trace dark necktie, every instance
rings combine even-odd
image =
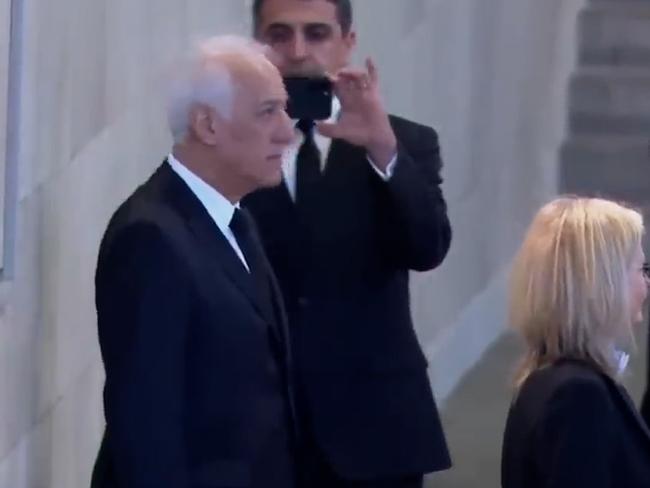
[[[305,202],[307,198],[312,192],[321,175],[321,163],[320,152],[314,140],[313,132],[314,122],[311,120],[301,119],[295,126],[303,133],[304,139],[297,154],[296,181],[296,204],[300,205]]]
[[[229,225],[243,254],[249,269],[253,284],[253,289],[259,304],[268,317],[274,317],[274,312],[269,277],[260,243],[255,239],[252,228],[253,224],[249,215],[239,209],[235,209],[234,213]]]

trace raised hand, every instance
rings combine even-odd
[[[379,90],[377,68],[369,57],[366,61],[366,69],[345,68],[331,78],[334,85],[334,91],[341,103],[341,113],[336,123],[318,123],[317,128],[326,137],[343,139],[352,144],[364,147],[373,161],[379,168],[384,169],[395,155],[397,142],[382,101]]]

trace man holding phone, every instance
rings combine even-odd
[[[408,270],[428,271],[440,265],[450,246],[451,230],[440,186],[441,159],[435,130],[386,113],[379,93],[377,69],[370,59],[363,70],[346,67],[355,44],[350,0],[254,0],[253,7],[255,36],[272,47],[272,59],[284,76],[289,95],[289,115],[296,119],[297,140],[284,157],[283,185],[251,194],[244,202],[256,218],[261,237],[285,297],[296,364],[297,400],[303,443],[300,449],[309,478],[308,487],[422,487],[424,473],[447,469],[451,463],[427,374],[427,363],[416,336],[410,315]]]

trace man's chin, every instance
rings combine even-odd
[[[261,183],[260,187],[265,188],[272,188],[277,186],[282,183],[282,173],[280,170],[277,174],[269,176],[270,177],[266,179],[262,182]]]

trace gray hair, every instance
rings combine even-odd
[[[172,76],[169,85],[167,101],[167,117],[170,130],[175,143],[183,142],[188,133],[191,109],[198,104],[210,106],[228,120],[232,115],[235,86],[233,82],[235,65],[241,63],[252,66],[259,66],[261,61],[266,59],[267,47],[248,38],[237,36],[218,36],[206,39],[196,43],[189,55]]]

